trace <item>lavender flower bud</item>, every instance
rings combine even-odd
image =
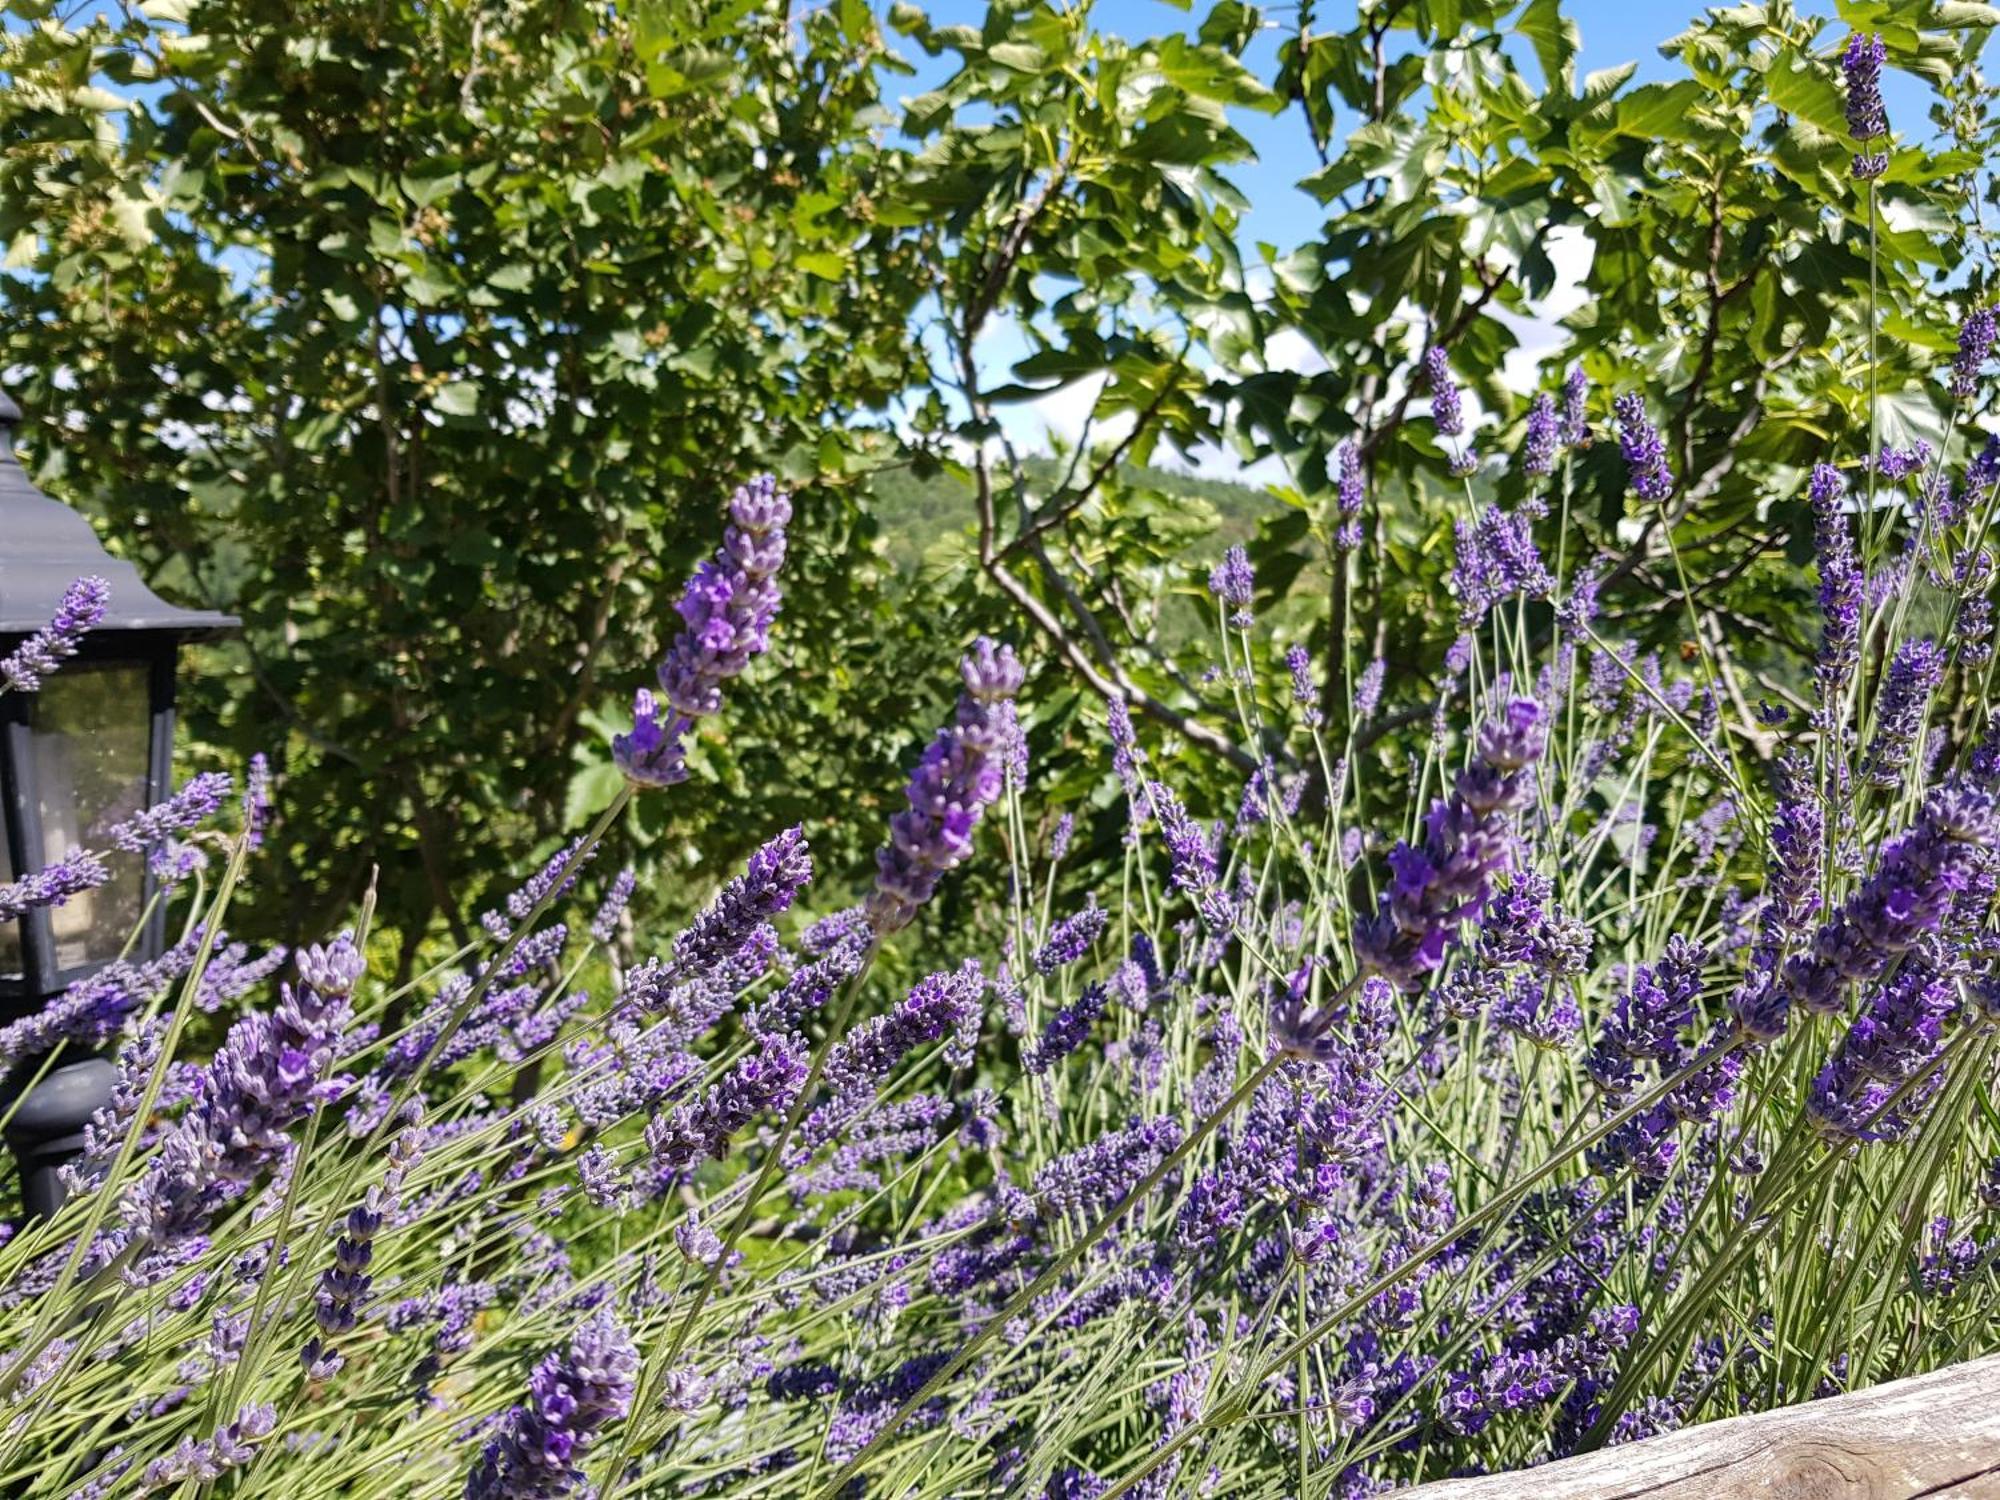
[[[1589,447],[1592,439],[1587,413],[1588,383],[1581,366],[1574,366],[1565,378],[1559,435],[1564,446],[1573,449]]]
[[[1452,375],[1446,351],[1440,346],[1431,346],[1425,356],[1426,377],[1431,391],[1431,410],[1436,432],[1445,437],[1460,435],[1465,430],[1460,389]]]
[[[1952,393],[1963,400],[1976,395],[1980,373],[1991,353],[2000,328],[1994,308],[1981,308],[1972,313],[1961,327],[1950,383]]]
[[[1627,465],[1630,487],[1642,500],[1665,501],[1673,492],[1675,480],[1667,459],[1664,440],[1647,415],[1643,397],[1635,392],[1616,397],[1612,405],[1618,421],[1620,446]]]
[[[1559,425],[1555,401],[1543,392],[1535,397],[1529,410],[1523,449],[1523,469],[1530,477],[1545,477],[1553,473],[1558,449]]]
[[[1858,143],[1872,142],[1886,136],[1888,126],[1880,88],[1880,73],[1886,58],[1886,48],[1879,35],[1852,35],[1841,64],[1847,88],[1846,114],[1850,136]],[[1867,180],[1879,177],[1888,169],[1887,152],[1855,153],[1851,164],[1854,180]]]
[[[1862,773],[1877,785],[1891,789],[1902,784],[1931,696],[1944,677],[1946,654],[1932,641],[1921,638],[1906,642],[1897,652],[1889,665],[1876,710],[1876,728],[1863,760]]]
[[[1254,573],[1245,549],[1239,545],[1233,545],[1226,550],[1223,560],[1211,570],[1208,587],[1219,601],[1235,608],[1230,620],[1240,626],[1247,626],[1252,621],[1247,609],[1254,597]]]
[[[468,1476],[464,1492],[466,1500],[537,1500],[580,1492],[586,1482],[579,1460],[604,1429],[629,1414],[640,1361],[631,1337],[608,1309],[603,1307],[577,1328],[565,1354],[547,1354],[531,1375],[527,1402],[511,1409]]]
[[[1038,973],[1047,976],[1085,956],[1107,925],[1110,913],[1097,905],[1093,896],[1085,908],[1055,925],[1050,931],[1047,939],[1034,955],[1033,964]]]
[[[101,621],[109,600],[109,583],[101,577],[88,576],[75,579],[66,589],[50,622],[20,645],[0,663],[0,691],[9,690],[25,693],[37,691],[44,679],[75,653],[83,637]]]
[[[1365,503],[1365,477],[1358,449],[1351,443],[1343,443],[1337,453],[1337,508],[1339,520],[1334,539],[1336,550],[1349,553],[1359,548],[1363,539],[1361,517]]]
[[[613,738],[613,757],[628,779],[639,785],[666,786],[686,780],[685,741],[698,718],[719,712],[722,683],[744,671],[750,660],[768,650],[771,626],[780,606],[780,592],[773,578],[784,560],[791,505],[770,476],[761,476],[735,492],[728,507],[732,524],[725,530],[723,546],[691,575],[677,608],[685,627],[672,643],[656,674],[669,712],[645,689],[634,696],[634,730]]]
[[[964,684],[953,725],[940,731],[913,772],[907,792],[908,808],[891,819],[889,843],[877,852],[877,884],[868,901],[869,918],[877,933],[885,935],[907,926],[933,892],[940,877],[971,854],[973,834],[983,810],[1001,795],[999,756],[1006,746],[1013,717],[1013,699],[1025,676],[1011,649],[981,637],[960,666]]]

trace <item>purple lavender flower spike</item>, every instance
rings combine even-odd
[[[1535,397],[1528,414],[1523,450],[1523,470],[1530,477],[1545,477],[1554,472],[1559,440],[1559,422],[1554,398],[1543,392]]]
[[[1308,728],[1317,728],[1324,720],[1318,705],[1318,690],[1312,679],[1310,657],[1304,645],[1296,644],[1287,649],[1285,660],[1291,680],[1291,693],[1293,704],[1302,710],[1301,717]]]
[[[1228,895],[1217,887],[1217,860],[1207,832],[1187,814],[1177,795],[1162,782],[1151,782],[1148,787],[1148,801],[1168,849],[1175,885],[1195,902],[1205,924],[1215,931],[1227,930],[1233,919]]]
[[[191,829],[215,814],[232,790],[232,778],[226,773],[201,773],[192,778],[169,799],[112,826],[97,835],[113,847],[129,853],[145,854],[167,839]]]
[[[366,963],[348,934],[323,947],[307,947],[296,956],[299,984],[286,986],[277,1007],[239,1019],[203,1073],[194,1104],[166,1133],[146,1171],[126,1191],[120,1206],[126,1234],[157,1249],[171,1248],[196,1233],[233,1190],[249,1185],[291,1150],[290,1128],[340,1090],[331,1073],[353,1015],[351,995]]]
[[[1452,374],[1447,354],[1441,346],[1431,346],[1425,354],[1425,373],[1431,392],[1431,409],[1436,432],[1445,437],[1458,436],[1464,432],[1464,424],[1461,391]]]
[[[1032,957],[1036,972],[1046,976],[1085,957],[1107,925],[1110,914],[1092,897],[1084,908],[1058,923],[1050,930],[1046,940]]]
[[[37,692],[43,680],[75,653],[83,637],[100,622],[108,604],[109,583],[99,576],[79,577],[68,586],[51,621],[19,646],[0,663],[0,691]]]
[[[1966,319],[1960,330],[1957,353],[1952,368],[1950,388],[1954,396],[1967,400],[1976,394],[1981,371],[1991,354],[2000,326],[1995,310],[1989,307],[1976,310]]]
[[[1209,589],[1221,603],[1232,607],[1231,622],[1246,628],[1254,621],[1248,610],[1254,598],[1254,572],[1245,549],[1240,545],[1232,545],[1226,551],[1223,559],[1212,569],[1209,579]]]
[[[1876,707],[1876,727],[1863,760],[1862,773],[1879,787],[1892,788],[1902,785],[1932,693],[1942,681],[1947,663],[1945,653],[1928,638],[1906,641],[1891,660]]]
[[[946,1060],[955,1067],[969,1066],[977,1042],[986,982],[977,963],[969,960],[957,970],[934,974],[919,982],[892,1011],[859,1024],[830,1051],[823,1078],[829,1095],[802,1123],[797,1144],[801,1162],[812,1148],[830,1141],[844,1124],[872,1104],[879,1086],[905,1057],[921,1046],[947,1037]]]
[[[1992,793],[1955,778],[1932,791],[1910,829],[1883,844],[1874,871],[1837,913],[1817,930],[1810,952],[1790,959],[1784,977],[1793,997],[1810,1011],[1825,1013],[1838,1009],[1849,987],[1878,979],[1893,960],[1939,929],[1959,898],[1991,864],[2000,822]]]
[[[1885,138],[1888,126],[1880,88],[1880,73],[1886,58],[1886,48],[1880,36],[1856,34],[1852,36],[1841,61],[1847,89],[1846,113],[1850,136],[1858,143],[1864,144]],[[1888,153],[1863,151],[1852,156],[1852,175],[1856,181],[1879,178],[1888,168]]]
[[[720,710],[722,683],[742,672],[749,661],[769,648],[771,625],[779,609],[780,592],[774,578],[785,557],[791,503],[767,474],[736,490],[729,504],[730,523],[716,556],[696,567],[677,606],[684,625],[657,671],[664,705],[645,689],[634,696],[634,729],[613,739],[614,759],[630,781],[643,786],[670,786],[686,780],[685,743],[697,720]]]
[[[1361,517],[1365,503],[1365,477],[1358,449],[1351,443],[1342,443],[1337,454],[1337,510],[1339,519],[1334,538],[1336,550],[1350,552],[1360,548],[1363,538]]]
[[[707,908],[675,938],[670,971],[675,983],[704,976],[739,952],[757,929],[789,908],[814,875],[810,850],[801,825],[795,825],[766,842],[749,860],[745,873],[728,881]]]
[[[591,921],[589,930],[593,939],[602,944],[609,944],[616,934],[636,886],[636,872],[629,866],[621,870],[606,893]]]
[[[103,884],[109,879],[109,871],[95,852],[85,849],[75,849],[40,871],[0,886],[0,921],[13,919],[31,910],[61,905],[74,896]]]
[[[953,725],[939,732],[913,772],[907,792],[908,808],[891,818],[889,842],[877,852],[877,883],[867,902],[870,921],[879,936],[905,928],[933,892],[940,877],[970,855],[973,833],[983,812],[1001,793],[1000,759],[1007,746],[1013,720],[1013,699],[1025,675],[1011,648],[980,638],[960,666],[964,685]]]
[[[466,1479],[465,1500],[548,1500],[584,1492],[586,1481],[579,1461],[604,1429],[628,1416],[638,1375],[639,1354],[628,1333],[608,1308],[601,1308],[577,1328],[565,1353],[546,1355],[531,1375],[527,1403],[511,1408]]]
[[[1461,922],[1478,917],[1491,893],[1493,877],[1513,865],[1516,841],[1508,816],[1531,801],[1536,787],[1531,768],[1544,752],[1546,729],[1538,703],[1516,698],[1501,719],[1487,722],[1477,735],[1475,764],[1460,774],[1450,798],[1433,802],[1425,822],[1426,835],[1421,848],[1400,842],[1389,856],[1392,879],[1375,916],[1356,923],[1355,948],[1362,965],[1407,990],[1417,990],[1440,963]]]
[[[1905,1131],[1938,1080],[1932,1068],[1942,1050],[1944,1024],[1957,1007],[1956,987],[1921,963],[1908,963],[1875,992],[1863,1014],[1855,1018],[1828,1064],[1816,1077],[1808,1096],[1808,1110],[1823,1135],[1838,1143],[1894,1139]],[[1910,1086],[1901,1099],[1890,1102],[1905,1086]]]
[[[245,832],[248,847],[256,849],[261,847],[275,816],[268,759],[262,751],[250,756],[246,772],[242,806]]]
[[[1822,725],[1837,721],[1839,704],[1858,662],[1864,578],[1840,503],[1846,488],[1844,477],[1830,465],[1815,465],[1807,488],[1815,519],[1815,548],[1820,575],[1819,601],[1822,617],[1822,637],[1817,660],[1816,676],[1820,699],[1818,715]]]
[[[1673,492],[1675,479],[1667,460],[1665,442],[1647,414],[1643,397],[1635,392],[1616,397],[1612,405],[1618,422],[1620,448],[1627,464],[1631,490],[1642,499],[1664,502]]]
[[[1581,366],[1573,366],[1564,382],[1559,436],[1564,446],[1571,449],[1590,447],[1592,437],[1587,412],[1588,383]]]
[[[1376,657],[1365,667],[1357,680],[1354,693],[1353,714],[1357,724],[1373,717],[1379,707],[1386,673],[1386,664],[1382,658]]]

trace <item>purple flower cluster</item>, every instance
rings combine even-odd
[[[530,1376],[528,1400],[508,1411],[469,1474],[464,1489],[465,1500],[549,1500],[584,1492],[586,1482],[579,1460],[604,1429],[628,1416],[639,1371],[639,1356],[629,1334],[608,1308],[601,1308],[578,1326],[565,1352],[546,1355]]]
[[[1990,865],[2000,824],[1992,794],[1957,778],[1932,791],[1910,828],[1881,846],[1874,871],[1836,914],[1819,928],[1809,952],[1789,960],[1784,977],[1793,997],[1808,1010],[1825,1014],[1838,1008],[1851,986],[1876,980],[1895,958],[1910,951],[1927,935],[1938,930],[1956,901]]]
[[[1336,501],[1338,521],[1334,537],[1335,548],[1341,552],[1352,552],[1359,548],[1363,539],[1362,515],[1366,497],[1366,479],[1359,451],[1352,442],[1341,444],[1337,452],[1337,474]]]
[[[1050,930],[1046,940],[1034,955],[1033,962],[1036,971],[1046,977],[1086,956],[1107,925],[1109,914],[1092,899],[1084,908],[1058,923]]]
[[[704,977],[741,953],[746,943],[772,918],[788,910],[814,874],[810,850],[801,825],[795,825],[766,842],[751,857],[743,874],[728,881],[707,908],[674,938],[672,959],[663,977],[677,983]]]
[[[1613,407],[1618,424],[1620,449],[1627,466],[1630,487],[1641,499],[1663,502],[1672,495],[1676,480],[1668,463],[1664,439],[1647,414],[1643,395],[1628,393],[1614,398]]]
[[[290,1151],[289,1129],[340,1090],[331,1070],[353,1013],[351,995],[366,966],[351,938],[344,934],[324,947],[307,947],[296,957],[297,983],[285,986],[279,1003],[269,1012],[254,1012],[233,1024],[223,1045],[200,1075],[193,1104],[166,1134],[146,1171],[126,1190],[119,1209],[128,1236],[153,1250],[168,1249],[197,1232],[217,1208],[243,1190]]]
[[[1393,881],[1382,897],[1378,914],[1355,924],[1355,948],[1363,965],[1407,990],[1419,989],[1440,963],[1461,922],[1475,918],[1485,905],[1494,876],[1511,866],[1517,841],[1509,817],[1532,801],[1535,791],[1533,767],[1543,753],[1546,731],[1540,706],[1530,699],[1514,699],[1501,719],[1486,723],[1477,735],[1475,764],[1460,774],[1451,797],[1434,801],[1426,818],[1423,845],[1398,844],[1389,857]]]
[[[878,1087],[901,1062],[918,1048],[946,1037],[945,1060],[958,1069],[970,1064],[979,1033],[986,982],[978,963],[969,960],[957,970],[932,974],[913,987],[903,1001],[888,1013],[865,1020],[832,1048],[823,1071],[828,1097],[808,1115],[799,1132],[800,1145],[807,1150],[832,1139],[844,1123],[873,1103]]]
[[[1431,393],[1431,411],[1436,431],[1440,436],[1450,437],[1461,435],[1465,429],[1460,389],[1451,371],[1447,353],[1442,347],[1432,346],[1427,350],[1424,361],[1426,377]]]
[[[1852,35],[1841,62],[1846,85],[1846,114],[1850,137],[1864,145],[1886,137],[1888,125],[1880,87],[1881,70],[1886,59],[1886,48],[1880,36],[1856,34]],[[1852,175],[1857,181],[1879,178],[1888,168],[1888,154],[1881,151],[1862,151],[1852,157]]]
[[[2000,322],[1993,307],[1976,309],[1962,324],[1950,380],[1950,388],[1954,396],[1968,400],[1976,394],[1981,373],[1992,352],[1996,339],[2000,334]]]
[[[1530,518],[1521,512],[1508,513],[1497,506],[1486,506],[1475,522],[1460,521],[1454,524],[1455,560],[1450,579],[1459,600],[1461,629],[1470,632],[1497,603],[1516,595],[1534,598],[1547,596],[1555,587],[1533,539]]]
[[[999,797],[1001,789],[1000,757],[1009,742],[1014,722],[1013,698],[1025,676],[1011,649],[981,637],[961,663],[963,685],[953,725],[938,732],[913,773],[907,791],[908,808],[891,818],[889,843],[877,851],[877,883],[868,900],[869,919],[878,933],[885,935],[906,927],[933,892],[940,877],[971,854],[973,833],[985,808]]]
[[[686,740],[698,719],[719,712],[721,685],[769,648],[769,632],[781,600],[774,576],[784,560],[792,511],[789,500],[767,474],[738,489],[729,502],[730,523],[716,557],[701,564],[689,580],[677,608],[684,625],[657,671],[665,707],[646,689],[634,697],[634,729],[613,739],[614,759],[630,781],[645,786],[671,786],[687,779]]]
[[[1215,931],[1227,931],[1233,918],[1228,894],[1217,885],[1217,859],[1208,831],[1188,815],[1178,796],[1163,782],[1148,783],[1147,799],[1169,853],[1174,884],[1195,903],[1204,923]]]
[[[1531,477],[1545,477],[1553,473],[1559,448],[1560,424],[1554,398],[1541,392],[1533,400],[1528,413],[1522,453],[1523,471]]]
[[[1902,1134],[1939,1079],[1932,1067],[1942,1049],[1944,1025],[1958,1007],[1956,987],[1922,962],[1907,962],[1875,990],[1861,1014],[1854,1019],[1828,1063],[1815,1078],[1808,1097],[1808,1109],[1816,1126],[1829,1138],[1843,1142],[1891,1140]]]
[[[43,680],[76,652],[83,637],[101,621],[109,601],[109,583],[101,577],[88,576],[75,579],[66,589],[51,620],[0,662],[0,691],[37,692]]]
[[[1946,654],[1930,639],[1920,638],[1905,642],[1895,654],[1886,673],[1876,707],[1876,727],[1862,763],[1863,774],[1878,786],[1893,788],[1902,784],[1933,693],[1942,681],[1947,664]]]
[[[1858,663],[1864,578],[1840,504],[1847,485],[1838,470],[1821,463],[1812,470],[1808,491],[1815,518],[1815,549],[1820,576],[1819,599],[1823,630],[1817,658],[1816,677],[1820,701],[1817,712],[1822,726],[1839,722],[1840,704]]]
[[[1209,577],[1209,590],[1221,603],[1232,608],[1231,622],[1244,629],[1255,622],[1248,609],[1253,600],[1255,583],[1254,572],[1245,549],[1240,545],[1233,545],[1226,549],[1223,559],[1212,570]]]

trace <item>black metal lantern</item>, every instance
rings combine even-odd
[[[233,628],[232,616],[177,608],[152,593],[131,565],[107,554],[86,519],[33,487],[13,454],[13,432],[21,411],[0,392],[0,659],[49,622],[74,579],[95,574],[110,584],[105,616],[72,657],[35,692],[0,694],[0,883],[32,874],[92,842],[105,827],[157,803],[170,794],[177,652],[182,642]],[[122,956],[141,961],[159,956],[164,938],[165,910],[152,908],[153,878],[141,859],[114,855],[111,880],[64,903],[0,923],[0,1019],[34,1014],[66,988]],[[62,1199],[55,1169],[80,1147],[82,1126],[108,1097],[114,1069],[101,1057],[67,1055],[49,1068],[41,1058],[25,1061],[0,1092],[0,1112],[12,1109],[5,1136],[20,1164],[28,1212],[49,1213]]]

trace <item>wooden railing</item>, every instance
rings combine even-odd
[[[1710,1423],[1520,1472],[1437,1482],[1397,1493],[1425,1500],[1761,1500],[2000,1500],[2000,1354],[1948,1369],[1794,1407]]]

